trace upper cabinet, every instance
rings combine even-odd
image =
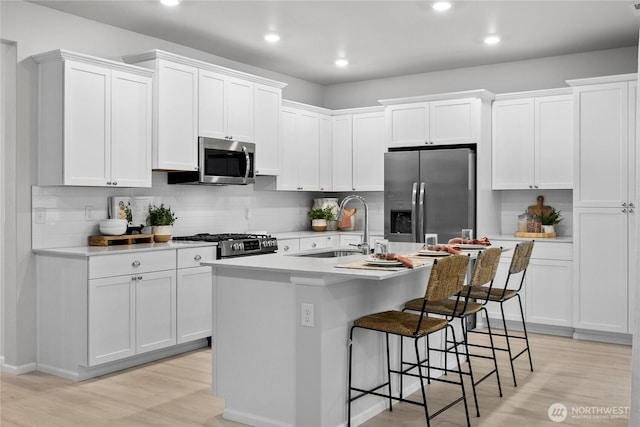
[[[246,142],[254,142],[254,86],[252,82],[201,69],[199,71],[198,136],[241,141]]]
[[[57,50],[32,57],[40,66],[39,155],[39,185],[52,185],[144,187],[151,187],[152,93],[152,72],[142,68],[61,50]]]
[[[490,102],[493,95],[483,90],[405,98],[384,100],[380,101],[386,108],[386,122],[387,144],[389,148],[434,145],[469,144],[477,143],[481,136],[480,121],[482,102]]]
[[[573,185],[573,100],[570,88],[554,90],[497,95],[492,108],[492,188],[497,190],[512,189],[571,189]]]
[[[198,151],[197,138],[200,136],[256,143],[256,173],[267,175],[278,174],[280,170],[278,148],[279,143],[280,109],[281,91],[285,84],[242,72],[158,50],[153,51],[125,57],[124,61],[155,70],[154,87],[154,145],[153,168],[163,170],[177,170],[192,171],[198,169]]]

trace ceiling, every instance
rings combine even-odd
[[[520,0],[486,1],[479,0],[455,1],[451,9],[443,13],[432,10],[432,1],[329,1],[290,0],[286,1],[206,1],[186,0],[171,9],[154,0],[124,1],[58,1],[34,1],[44,6],[187,46],[219,56],[320,84],[331,84],[372,79],[605,49],[638,45],[639,18],[633,6],[636,1],[618,0],[592,1],[526,1]],[[269,32],[276,32],[282,37],[278,43],[268,44],[262,37]],[[483,39],[490,34],[500,35],[501,43],[491,46],[483,44]],[[349,66],[337,68],[333,63],[339,56],[348,59]]]

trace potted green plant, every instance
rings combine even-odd
[[[154,235],[154,241],[159,242],[166,242],[171,238],[172,230],[172,226],[177,219],[170,207],[165,207],[163,203],[159,206],[153,205],[149,206],[146,222],[148,226],[152,226],[152,232]]]
[[[555,228],[554,226],[563,220],[563,218],[560,211],[552,207],[548,213],[542,212],[538,215],[536,217],[542,225],[544,233],[555,233]]]
[[[307,216],[312,222],[312,229],[315,231],[325,231],[327,227],[327,221],[334,221],[336,220],[335,216],[330,206],[325,208],[314,208],[308,211]]]

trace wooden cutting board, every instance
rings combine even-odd
[[[537,198],[537,203],[536,205],[532,205],[528,207],[528,211],[529,215],[535,216],[539,216],[541,212],[546,215],[550,214],[552,208],[549,206],[545,206],[544,203],[544,196],[540,195]]]

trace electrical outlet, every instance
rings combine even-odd
[[[92,221],[94,218],[94,210],[93,206],[86,206],[85,209],[85,220],[88,221]]]
[[[35,208],[35,223],[38,224],[44,224],[46,221],[46,209],[44,208]]]
[[[301,306],[301,325],[307,327],[314,327],[314,304],[302,303]]]

